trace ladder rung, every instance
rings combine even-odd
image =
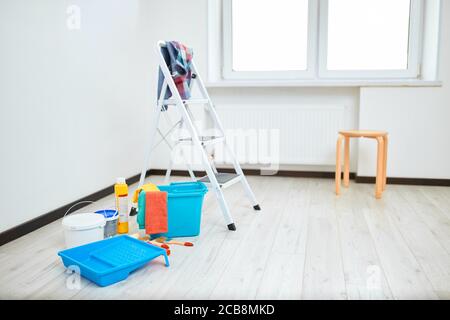
[[[240,181],[241,179],[241,175],[234,173],[220,173],[220,172],[215,174],[217,180],[221,188],[226,188]],[[196,181],[202,182],[209,186],[211,185],[210,180],[208,176],[205,176],[201,178]]]
[[[224,137],[222,136],[199,136],[200,141],[203,146],[206,146],[211,145],[217,143],[223,142],[224,141]],[[190,138],[182,138],[178,140],[179,143],[183,143],[192,144],[192,138],[188,137]]]
[[[182,100],[183,104],[191,105],[192,104],[206,104],[210,101],[207,99],[190,99],[186,100]],[[177,100],[172,98],[170,99],[166,99],[162,101],[162,104],[160,102],[160,105],[176,105],[177,104]]]

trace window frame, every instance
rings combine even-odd
[[[332,79],[339,80],[362,80],[399,79],[416,80],[420,78],[423,25],[423,0],[411,0],[408,52],[408,65],[407,69],[397,70],[327,70],[328,18],[328,0],[308,0],[308,30],[307,53],[307,69],[300,71],[236,71],[232,69],[232,0],[222,0],[222,42],[223,48],[221,77],[225,80],[328,80]]]
[[[316,31],[319,23],[318,18],[319,0],[308,0],[308,24],[307,53],[307,66],[306,70],[288,71],[235,71],[232,67],[233,48],[232,33],[232,0],[223,0],[223,4],[222,8],[223,12],[223,50],[223,61],[222,76],[224,79],[245,80],[243,79],[253,80],[257,79],[264,80],[282,79],[283,80],[306,79],[313,79],[317,72],[317,63],[315,62],[317,55],[317,43],[318,39],[316,35]]]

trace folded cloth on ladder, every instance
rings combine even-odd
[[[192,49],[176,41],[166,41],[166,47],[161,48],[161,51],[180,95],[182,99],[188,99],[191,97],[190,88],[190,84],[192,76],[192,71],[191,69],[193,53]],[[158,98],[160,96],[164,80],[164,76],[160,68],[159,70],[158,89]],[[170,98],[173,95],[168,87],[164,99]]]
[[[151,234],[164,233],[168,231],[168,219],[167,200],[168,196],[167,192],[157,191],[152,191],[148,192],[145,192],[145,226],[146,234]]]

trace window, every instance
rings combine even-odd
[[[223,67],[223,77],[227,79],[307,79],[336,78],[361,79],[418,78],[421,23],[421,0],[227,0],[223,0],[223,42],[224,46]]]
[[[321,30],[325,30],[320,34],[322,49],[320,56],[320,76],[325,77],[370,78],[416,78],[418,69],[419,35],[418,21],[420,20],[418,1],[408,0],[329,0],[323,3],[323,14],[321,18]]]
[[[317,5],[307,0],[241,0],[233,1],[224,1],[225,27],[228,31],[224,41],[227,52],[224,63],[224,72],[231,78],[300,78],[309,75],[312,68],[308,49],[313,45],[310,41],[313,37],[311,23],[316,23],[315,13]]]
[[[263,0],[248,0],[246,1],[234,1],[232,8],[232,56],[233,70],[240,71],[274,71],[307,70],[307,62],[308,0],[281,0],[277,1]],[[289,43],[289,49],[285,54],[280,48],[282,43]],[[251,48],[259,48],[261,49],[256,56]],[[247,23],[250,16],[252,23]],[[255,8],[259,9],[255,16]],[[266,43],[271,44],[270,46],[263,45]]]

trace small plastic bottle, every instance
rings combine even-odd
[[[118,217],[117,232],[120,234],[124,234],[128,233],[129,229],[128,222],[128,187],[124,178],[116,178],[116,183],[114,186],[116,204],[116,208],[118,211]]]

